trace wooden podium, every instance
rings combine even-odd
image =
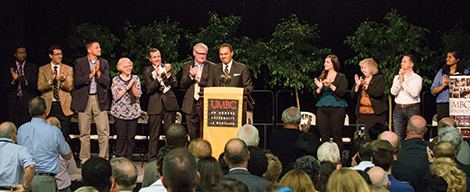
[[[233,138],[237,138],[237,134],[240,127],[247,123],[253,123],[253,108],[254,102],[249,93],[245,88],[229,87],[209,87],[201,89],[199,101],[201,106],[200,136],[211,143],[213,156],[217,159],[220,154],[223,153],[226,142]]]

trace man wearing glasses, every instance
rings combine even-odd
[[[180,83],[180,88],[187,89],[183,101],[182,110],[185,114],[187,125],[188,133],[191,139],[199,138],[199,127],[201,114],[200,113],[201,106],[199,100],[199,92],[201,87],[206,87],[208,84],[210,69],[215,63],[206,60],[208,51],[208,47],[202,43],[197,43],[193,48],[194,59],[185,63],[182,68],[182,77]]]

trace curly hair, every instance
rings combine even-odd
[[[442,158],[437,158],[434,162],[432,170],[432,173],[437,176],[443,178],[446,182],[448,186],[447,188],[447,192],[462,192],[466,191],[466,176],[464,172],[457,168],[455,161],[450,158],[446,157],[440,157]]]

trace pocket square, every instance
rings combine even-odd
[[[232,76],[240,76],[242,74],[235,74]]]

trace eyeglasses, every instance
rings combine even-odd
[[[208,54],[206,53],[200,53],[196,51],[195,52],[196,54],[205,56],[206,55]]]

